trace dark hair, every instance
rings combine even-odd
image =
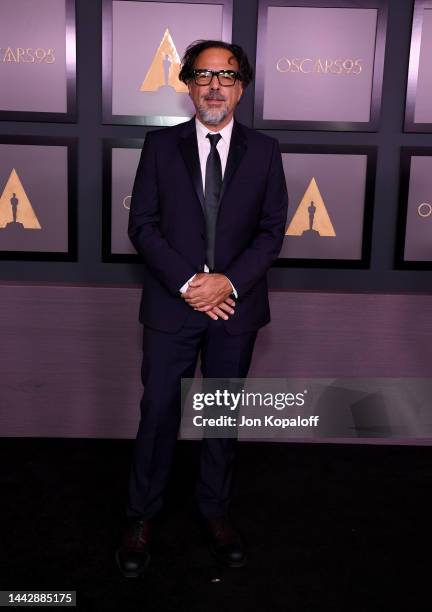
[[[237,61],[239,66],[240,79],[245,87],[250,83],[253,77],[253,69],[249,62],[246,54],[240,46],[222,41],[218,40],[197,40],[188,46],[184,54],[182,61],[182,67],[179,74],[179,79],[186,84],[192,77],[192,73],[195,61],[199,54],[203,51],[209,48],[222,48],[230,51]]]

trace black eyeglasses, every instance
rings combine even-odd
[[[195,69],[191,71],[195,83],[199,86],[207,86],[211,83],[214,76],[216,76],[220,85],[226,87],[234,86],[237,79],[241,80],[240,79],[240,73],[235,71],[228,70],[224,70],[214,71],[206,69]]]

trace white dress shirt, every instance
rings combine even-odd
[[[196,124],[197,140],[203,187],[203,193],[205,193],[205,186],[206,164],[208,156],[210,152],[211,146],[209,138],[207,138],[207,134],[220,134],[221,137],[216,146],[221,160],[222,172],[222,179],[224,176],[233,126],[233,119],[221,130],[218,132],[209,131],[197,118],[195,120]]]
[[[206,164],[211,147],[210,141],[207,137],[209,130],[195,117],[199,158],[203,187],[203,193],[205,193],[205,186]],[[216,146],[220,157],[222,170],[222,180],[224,176],[227,161],[234,120],[233,117],[228,124],[218,132],[211,131],[210,134],[215,134],[219,133],[221,136]],[[188,289],[189,282],[196,276],[194,275],[180,288],[180,292],[183,293]],[[234,287],[230,281],[235,296],[237,299],[238,295]],[[204,272],[209,272],[209,268],[205,264],[204,268]]]

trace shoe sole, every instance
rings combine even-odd
[[[119,551],[117,550],[115,554],[115,557],[117,565],[120,571],[124,577],[129,578],[137,578],[141,576],[147,569],[149,565],[150,561],[150,554],[147,558],[145,564],[139,571],[135,572],[130,572],[124,571],[121,565],[119,555]]]
[[[245,554],[243,559],[242,561],[234,562],[230,562],[228,561],[217,553],[213,546],[211,544],[210,549],[210,550],[213,556],[220,562],[224,565],[230,568],[239,568],[245,566],[247,562],[248,558],[246,554]]]

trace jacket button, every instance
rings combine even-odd
[[[201,233],[201,239],[204,240],[205,240],[205,236],[204,233]]]

